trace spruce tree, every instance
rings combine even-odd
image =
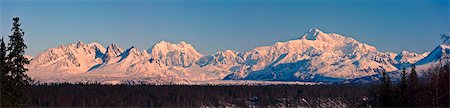
[[[407,75],[406,70],[407,69],[403,68],[402,73],[402,75],[400,83],[398,85],[397,102],[399,106],[407,106],[408,99],[407,82]]]
[[[412,64],[411,67],[411,72],[408,79],[408,90],[410,94],[408,95],[409,101],[410,106],[417,106],[417,105],[419,99],[417,98],[419,98],[416,93],[420,90],[418,90],[419,88],[419,81],[416,70],[415,64]]]
[[[24,33],[20,27],[19,19],[20,18],[17,17],[13,18],[13,20],[12,35],[9,36],[10,40],[10,41],[7,48],[8,52],[9,52],[7,56],[7,64],[9,65],[11,80],[7,82],[11,83],[11,97],[9,97],[11,104],[11,106],[23,106],[25,105],[27,101],[26,96],[26,90],[30,84],[32,80],[24,73],[28,70],[24,67],[24,65],[29,63],[28,58],[27,60],[24,56],[25,50],[27,47],[24,42],[23,35],[24,37]]]
[[[383,75],[381,79],[382,80],[382,84],[380,88],[380,92],[379,90],[380,95],[379,102],[381,102],[381,105],[385,107],[389,107],[393,106],[392,91],[390,79],[389,75],[384,71],[383,70],[382,75]]]
[[[11,79],[9,75],[8,74],[9,71],[6,59],[6,55],[7,51],[3,38],[2,37],[0,44],[0,105],[1,105],[0,107],[9,106],[10,106],[9,101],[8,99],[10,94],[8,91],[10,91],[9,80]]]

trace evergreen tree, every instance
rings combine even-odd
[[[9,84],[9,80],[11,79],[9,75],[8,74],[9,71],[8,66],[6,60],[6,56],[7,50],[4,42],[2,37],[0,45],[0,105],[1,105],[0,107],[6,106],[10,106],[9,103],[10,103],[8,99],[10,97],[9,94],[11,93],[7,92],[10,90]]]
[[[27,70],[24,66],[24,65],[29,63],[28,58],[27,60],[24,56],[25,50],[27,47],[24,42],[23,35],[24,37],[24,33],[20,27],[19,19],[20,18],[17,17],[13,18],[13,25],[12,30],[13,34],[9,36],[10,40],[10,41],[7,48],[8,52],[9,52],[7,56],[7,63],[11,73],[7,74],[11,76],[11,80],[7,82],[12,84],[10,84],[11,90],[7,92],[11,92],[9,99],[11,103],[10,105],[13,106],[23,106],[27,103],[26,95],[25,95],[27,87],[29,87],[31,80],[25,73]]]
[[[419,98],[416,93],[419,91],[419,81],[416,70],[415,64],[412,64],[411,67],[411,72],[408,79],[408,90],[410,94],[408,95],[409,101],[408,103],[412,106],[418,106],[417,104],[419,99],[417,98]]]
[[[389,75],[387,75],[387,73],[383,71],[382,73],[383,77],[381,78],[382,82],[382,84],[380,88],[380,92],[379,90],[380,95],[379,102],[381,102],[381,105],[385,107],[389,107],[393,106],[392,91],[390,79]]]
[[[397,91],[398,89],[397,96],[397,100],[398,106],[407,106],[408,98],[407,83],[407,75],[405,67],[404,69],[403,67],[401,80],[397,87],[398,88]]]

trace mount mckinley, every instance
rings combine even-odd
[[[29,70],[27,74],[38,81],[43,82],[87,82],[85,81],[108,83],[121,83],[129,81],[141,81],[155,83],[182,83],[205,82],[217,80],[246,80],[269,81],[301,81],[324,82],[332,82],[363,78],[377,75],[383,71],[390,72],[395,72],[402,68],[411,64],[415,63],[420,67],[430,66],[437,63],[441,58],[445,57],[450,50],[450,46],[446,44],[439,45],[434,51],[420,54],[404,51],[399,54],[388,52],[380,52],[374,47],[358,41],[352,38],[333,33],[327,33],[323,32],[318,29],[311,29],[298,39],[275,43],[274,45],[257,47],[250,51],[246,52],[239,52],[228,50],[210,55],[204,55],[200,53],[191,45],[183,41],[177,44],[162,41],[156,44],[150,49],[141,51],[133,47],[127,49],[123,49],[114,44],[105,47],[95,42],[87,44],[80,42],[48,49],[34,57],[29,57],[31,60],[27,66]]]

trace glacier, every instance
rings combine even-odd
[[[40,53],[34,57],[27,56],[30,60],[30,64],[26,66],[29,70],[27,74],[37,81],[49,83],[54,82],[90,82],[113,83],[124,83],[132,81],[141,81],[151,83],[168,84],[166,83],[187,84],[222,82],[226,80],[249,81],[285,81],[316,82],[338,82],[351,80],[355,79],[359,80],[363,79],[376,80],[373,76],[378,76],[382,72],[395,72],[414,63],[423,68],[437,63],[443,58],[447,57],[450,46],[446,44],[439,45],[436,49],[431,52],[427,52],[420,54],[412,52],[404,51],[398,54],[390,52],[384,52],[378,51],[375,47],[358,41],[352,38],[335,33],[327,33],[313,27],[297,39],[281,42],[276,42],[274,45],[257,47],[252,50],[245,52],[240,52],[229,50],[223,51],[219,51],[214,54],[206,55],[200,53],[189,43],[182,41],[178,43],[173,43],[162,41],[145,50],[140,50],[134,47],[123,49],[115,44],[110,44],[106,48],[100,44],[95,42],[87,44],[80,41],[70,44],[48,49]]]

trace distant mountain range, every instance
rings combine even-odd
[[[318,29],[311,29],[298,39],[282,42],[278,42],[270,46],[261,46],[247,52],[239,52],[228,50],[210,55],[204,55],[198,52],[192,45],[182,41],[177,44],[162,41],[154,45],[150,49],[141,51],[133,47],[127,49],[123,49],[113,43],[105,48],[100,44],[95,42],[87,44],[80,42],[48,49],[34,57],[26,57],[32,59],[28,66],[29,70],[28,75],[40,82],[83,82],[122,83],[132,81],[139,81],[153,83],[183,83],[204,82],[218,80],[246,80],[269,81],[301,81],[324,82],[335,82],[375,76],[383,71],[390,72],[395,72],[402,68],[414,63],[420,66],[428,66],[436,63],[450,51],[450,46],[446,44],[439,45],[434,51],[420,54],[404,51],[398,54],[389,52],[380,52],[374,47],[364,43],[359,42],[353,38],[334,33],[327,33],[323,32]]]

